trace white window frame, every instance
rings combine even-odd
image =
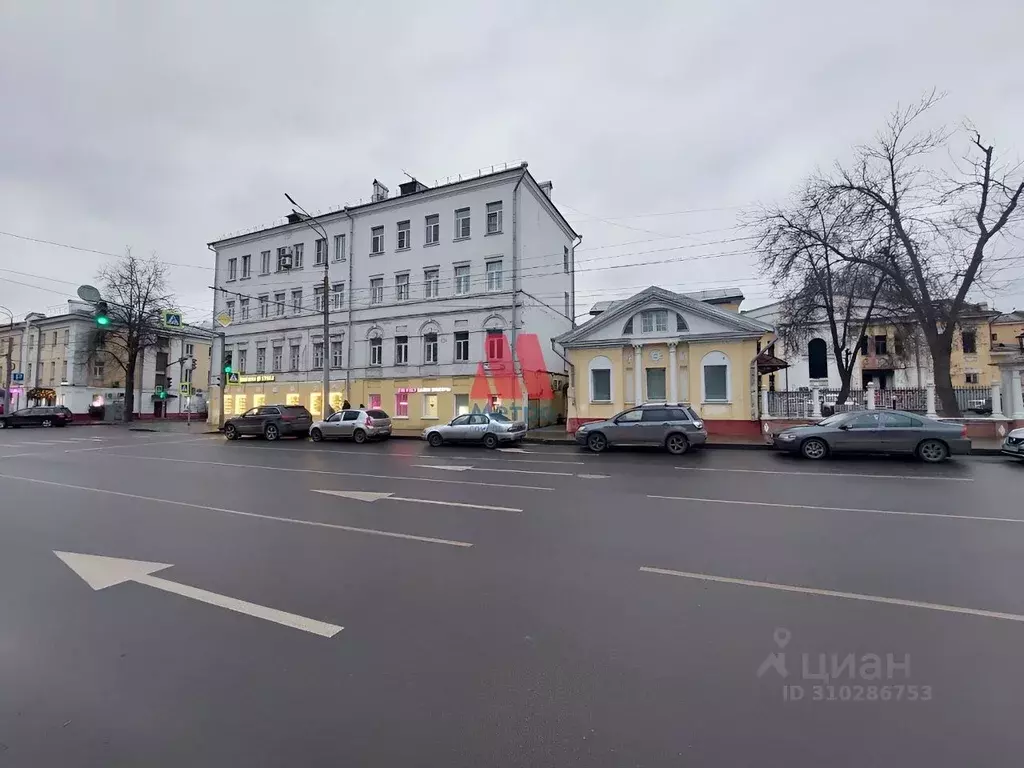
[[[301,367],[301,345],[291,344],[289,348],[289,371],[299,371]]]
[[[651,309],[641,311],[641,332],[645,334],[654,333],[666,333],[668,328],[668,310],[664,309]],[[663,327],[659,327],[658,322],[659,319],[664,319]],[[650,321],[650,327],[648,327],[648,321]]]
[[[343,351],[344,343],[341,341],[330,341],[331,368],[339,368],[343,367]]]
[[[92,370],[92,374],[94,378],[103,378],[105,374],[105,360],[98,359],[93,361]]]
[[[344,307],[345,291],[345,282],[332,284],[331,300],[332,304],[332,310],[339,311]]]
[[[185,348],[184,355],[190,357],[195,357],[195,349],[193,343],[186,343]]]
[[[313,287],[314,301],[314,311],[322,313],[323,312],[324,292],[324,285],[318,285]]]
[[[301,269],[303,265],[304,243],[300,242],[295,244],[292,246],[293,252],[293,269]]]
[[[279,292],[274,294],[275,312],[275,316],[279,317],[285,315],[287,300],[287,292]]]
[[[228,259],[228,274],[227,281],[235,281],[237,278],[237,265],[238,259],[233,257]]]
[[[425,420],[435,420],[440,418],[440,399],[438,395],[434,393],[426,393],[422,395],[421,414],[421,418]],[[428,407],[428,403],[433,399],[435,415],[427,415],[431,409]]]
[[[383,282],[383,277],[376,277],[370,279],[370,305],[383,304],[383,297],[384,289]]]
[[[591,403],[611,403],[615,402],[615,393],[614,368],[610,359],[604,356],[597,356],[588,362],[588,401]],[[609,373],[609,397],[607,400],[601,399],[595,399],[595,391],[593,373],[596,371],[605,371],[606,369]]]
[[[468,331],[456,331],[454,339],[454,358],[455,362],[469,362],[470,358],[470,335]],[[460,345],[463,346],[464,354],[460,356]],[[460,334],[466,334],[464,339],[459,338]]]
[[[725,353],[716,350],[708,353],[701,359],[701,395],[702,403],[727,404],[732,402],[731,364],[729,358]],[[726,400],[708,400],[706,390],[706,376],[705,369],[710,366],[725,366],[726,370]]]
[[[256,354],[256,373],[265,373],[266,363],[266,347],[257,347]]]
[[[502,259],[491,260],[486,262],[486,284],[488,292],[497,292],[503,290],[503,282]]]
[[[408,301],[410,298],[410,287],[409,272],[396,274],[395,279],[395,289],[396,301]]]
[[[291,291],[291,305],[293,314],[299,314],[302,310],[303,293],[302,289],[295,289]]]
[[[235,301],[231,300],[227,300],[225,304],[225,311],[228,316],[233,319],[235,318]]]
[[[312,343],[312,366],[313,370],[322,370],[324,366],[325,345],[323,341],[317,341]]]
[[[471,209],[468,207],[454,210],[454,236],[453,240],[462,240],[471,238]]]
[[[432,214],[425,216],[425,237],[424,241],[425,245],[436,245],[439,241],[439,214]]]
[[[395,336],[395,366],[408,365],[408,336]]]
[[[247,298],[243,298],[239,300],[240,321],[248,321],[250,318],[250,300]]]
[[[425,298],[437,298],[439,295],[439,269],[434,268],[424,270],[424,292]]]
[[[486,208],[487,215],[486,222],[486,235],[502,234],[503,212],[503,206],[502,201],[497,201],[486,204]]]
[[[385,247],[385,229],[383,225],[371,227],[371,255],[380,255],[384,253]]]
[[[317,238],[315,242],[315,265],[321,266],[326,262],[328,257],[327,250],[327,246],[328,240],[325,238]]]
[[[260,274],[265,275],[270,273],[271,259],[271,250],[261,251],[261,270]]]
[[[269,295],[264,294],[258,297],[259,317],[261,319],[267,319],[269,315]]]
[[[505,346],[504,337],[505,339],[504,331],[498,330],[490,330],[486,333],[485,344],[485,354],[488,361],[501,361],[505,360],[504,356]],[[496,354],[492,354],[492,345],[496,351]],[[494,344],[491,343],[494,339]]]
[[[237,350],[236,355],[238,367],[238,371],[241,373],[247,373],[247,348],[241,348]]]
[[[423,352],[425,365],[433,365],[438,364],[439,338],[437,332],[429,332],[424,334],[423,339]]]
[[[454,269],[455,295],[465,295],[471,293],[471,269],[469,264],[454,265]],[[464,270],[464,274],[460,274],[460,270]]]
[[[281,372],[283,364],[283,346],[272,346],[272,372],[276,373]]]
[[[345,261],[347,257],[345,249],[345,234],[338,234],[334,236],[335,254],[334,261]]]
[[[396,228],[396,250],[401,251],[407,250],[411,248],[411,220],[405,220],[397,223]]]
[[[381,367],[383,351],[382,339],[378,338],[369,339],[369,365],[372,367]]]
[[[251,277],[251,254],[241,256],[242,260],[241,279],[247,279]]]

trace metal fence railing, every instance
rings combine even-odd
[[[792,391],[768,391],[768,415],[777,418],[811,418],[813,413],[813,392],[810,388]],[[927,390],[916,388],[890,388],[874,390],[876,408],[888,408],[925,414],[927,410]],[[826,388],[817,390],[822,415],[826,416],[836,412],[845,412],[867,408],[868,390],[852,390],[842,405],[838,404],[839,390]],[[983,414],[991,411],[991,388],[978,386],[953,388],[961,411],[965,414]]]

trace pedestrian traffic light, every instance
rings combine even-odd
[[[223,352],[223,362],[222,369],[224,373],[229,374],[233,372],[233,352]]]
[[[96,303],[94,311],[94,319],[97,326],[101,327],[107,327],[110,323],[109,312],[107,303],[103,301],[100,301]]]

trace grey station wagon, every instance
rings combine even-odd
[[[685,453],[692,447],[700,447],[706,443],[707,435],[703,422],[693,409],[687,405],[658,403],[642,405],[622,412],[610,419],[582,425],[575,434],[576,442],[594,452],[600,452],[609,446],[626,445],[653,445],[665,447],[670,453],[678,455]]]

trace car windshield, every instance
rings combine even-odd
[[[488,415],[491,420],[496,422],[503,423],[510,423],[511,419],[504,414],[500,413],[489,413]]]

